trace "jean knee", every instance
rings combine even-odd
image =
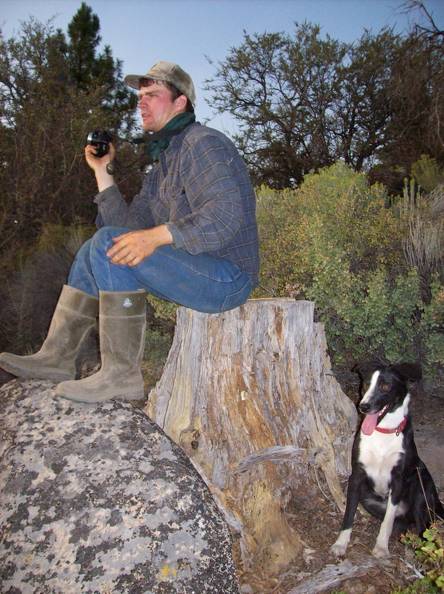
[[[112,240],[111,227],[102,227],[95,233],[91,239],[91,246],[94,250],[99,251],[107,251]]]
[[[127,229],[109,226],[104,226],[97,230],[91,239],[91,248],[97,252],[101,252],[106,253],[113,244],[113,238],[127,231]]]

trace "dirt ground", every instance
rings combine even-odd
[[[371,554],[380,525],[378,521],[362,510],[358,511],[353,530],[352,538],[347,553],[347,558],[355,566],[371,564],[365,574],[350,579],[337,577],[333,586],[322,589],[314,584],[313,579],[317,574],[322,579],[326,567],[340,564],[329,552],[329,548],[336,539],[343,516],[319,489],[304,500],[296,495],[286,511],[289,522],[299,534],[303,534],[306,546],[302,556],[286,573],[273,580],[261,581],[256,576],[246,574],[240,575],[243,594],[291,594],[299,587],[296,594],[314,594],[322,592],[328,594],[335,592],[342,594],[391,594],[396,588],[405,587],[415,579],[415,560],[413,552],[401,543],[398,535],[392,535],[389,547],[391,555],[390,559],[383,562],[375,560]],[[441,497],[444,502],[444,392],[435,391],[431,395],[413,388],[411,408],[417,448],[420,456],[426,464],[432,475]],[[353,385],[344,390],[355,401],[350,392],[355,393]]]

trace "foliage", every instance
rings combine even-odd
[[[101,53],[97,52],[99,24],[97,17],[83,4],[69,26],[69,38],[49,24],[44,25],[33,19],[23,25],[19,36],[7,40],[0,36],[0,152],[2,165],[0,169],[0,233],[2,238],[1,249],[13,243],[23,245],[34,241],[45,223],[70,223],[77,220],[92,223],[96,210],[90,198],[96,190],[94,177],[84,161],[83,150],[88,132],[92,129],[105,127],[115,131],[122,129],[128,132],[134,125],[134,98],[123,87],[119,61],[113,59],[109,46]]]
[[[395,54],[391,70],[390,82],[387,89],[387,94],[391,109],[391,115],[386,128],[386,140],[378,152],[384,171],[376,176],[385,184],[390,184],[393,177],[400,180],[410,173],[411,165],[423,155],[428,155],[436,160],[441,169],[444,164],[444,142],[441,132],[444,119],[444,103],[442,99],[444,91],[444,62],[442,58],[444,47],[444,32],[432,32],[428,36],[417,30],[406,37]]]
[[[373,179],[380,179],[391,189],[401,189],[403,177],[409,174],[411,165],[423,154],[430,154],[441,166],[444,162],[444,147],[440,134],[444,117],[443,95],[444,67],[442,56],[444,37],[434,37],[433,45],[428,37],[414,31],[403,37],[386,28],[374,35],[366,31],[355,43],[345,44],[328,36],[321,36],[319,26],[308,23],[296,24],[293,35],[282,33],[244,34],[243,42],[237,47],[233,47],[226,58],[218,64],[214,77],[207,81],[207,89],[212,93],[211,102],[216,112],[230,112],[241,130],[235,139],[249,165],[256,182],[276,188],[293,187],[299,184],[306,173],[331,164],[340,159],[358,171],[373,170]]]
[[[422,534],[422,538],[417,535],[412,533],[408,533],[402,537],[402,542],[413,550],[420,565],[421,571],[425,574],[424,577],[416,581],[410,586],[404,589],[397,590],[392,594],[438,594],[444,591],[444,526],[443,522],[436,522]]]
[[[423,155],[412,165],[411,172],[412,178],[417,182],[418,186],[427,192],[431,192],[438,186],[444,184],[444,169],[440,168],[436,160],[428,155]]]
[[[341,162],[324,169],[318,174],[308,174],[299,190],[274,191],[263,187],[258,192],[258,220],[261,232],[262,264],[262,286],[273,295],[288,293],[306,295],[308,288],[330,272],[329,268],[335,266],[337,270],[331,278],[336,291],[339,275],[347,287],[350,283],[348,277],[355,272],[364,270],[371,271],[382,265],[394,266],[401,264],[401,229],[393,212],[385,207],[386,194],[383,187],[376,185],[369,188],[364,174],[358,174]]]
[[[147,294],[147,300],[153,311],[154,318],[160,325],[165,327],[171,329],[173,328],[176,320],[176,314],[178,306],[177,304],[158,298],[151,294]]]
[[[4,281],[0,289],[0,298],[2,305],[0,312],[0,350],[6,349],[18,353],[32,352],[39,346],[46,335],[49,324],[62,287],[65,282],[75,254],[80,247],[92,234],[94,228],[83,225],[73,225],[69,227],[62,225],[47,225],[43,227],[42,233],[35,243],[14,253],[8,252],[11,261],[8,270],[1,270]]]
[[[387,104],[382,100],[380,79],[385,76],[386,54],[397,39],[388,32],[384,32],[374,40],[365,35],[359,47],[344,44],[329,37],[321,38],[319,26],[306,23],[295,26],[294,36],[281,33],[245,34],[243,43],[237,48],[232,48],[226,60],[220,64],[214,79],[207,81],[207,87],[212,93],[212,103],[218,112],[229,111],[238,122],[241,132],[236,139],[253,171],[256,180],[274,187],[291,187],[300,182],[305,172],[330,164],[340,156],[360,168],[377,143],[381,124],[388,116]],[[373,84],[371,92],[366,86]]]
[[[405,258],[408,263],[417,270],[420,280],[422,301],[426,304],[430,304],[431,298],[431,287],[432,277],[436,274],[441,275],[441,279],[444,280],[443,272],[444,256],[444,186],[438,186],[429,194],[425,195],[417,190],[414,180],[404,187],[404,198],[402,204],[402,213],[407,225],[406,233],[403,242]]]
[[[146,333],[144,355],[142,363],[142,372],[144,379],[146,391],[152,387],[160,379],[164,365],[166,359],[171,346],[172,339],[171,335],[159,331],[149,327]]]
[[[407,226],[398,203],[389,208],[385,189],[377,184],[370,187],[364,174],[356,173],[342,162],[305,177],[299,190],[285,190],[281,192],[263,187],[258,191],[258,220],[260,229],[262,266],[259,295],[292,296],[315,301],[319,319],[325,323],[329,346],[336,363],[356,361],[373,355],[393,361],[405,359],[444,363],[444,343],[441,331],[443,287],[437,274],[431,276],[431,296],[429,304],[422,301],[420,277],[417,270],[404,260],[403,241]]]

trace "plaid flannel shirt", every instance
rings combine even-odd
[[[145,176],[141,190],[128,206],[115,185],[99,193],[94,200],[98,206],[97,226],[121,226],[133,229],[148,228],[166,223],[173,237],[174,246],[185,250],[192,254],[207,253],[233,262],[249,275],[255,287],[258,281],[259,262],[255,196],[246,167],[233,143],[220,132],[195,123],[173,138],[169,146],[161,155],[160,159]]]

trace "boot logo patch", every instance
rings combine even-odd
[[[125,308],[129,308],[133,306],[133,303],[130,298],[127,297],[123,302],[123,307]]]

